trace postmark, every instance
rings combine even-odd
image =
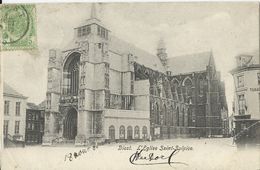
[[[29,4],[21,4],[17,5],[3,5],[2,8],[2,16],[1,20],[3,32],[2,33],[2,49],[5,50],[15,50],[34,49],[37,47],[36,26],[36,12],[35,5]]]

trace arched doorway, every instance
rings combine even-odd
[[[71,139],[69,140],[75,139],[75,138],[77,134],[77,110],[73,108],[70,108],[65,118],[64,123],[64,127],[63,134],[64,138]]]
[[[115,140],[115,128],[112,124],[109,128],[109,139],[111,140]]]
[[[127,139],[131,140],[132,138],[133,140],[133,131],[132,126],[128,126],[127,129]]]

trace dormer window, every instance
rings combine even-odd
[[[243,56],[239,56],[238,65],[241,67],[248,66],[250,63],[253,57],[254,56],[246,55],[241,55]]]
[[[78,28],[78,37],[86,36],[90,34],[91,32],[91,27],[89,26],[85,26]]]

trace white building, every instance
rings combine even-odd
[[[255,51],[254,53],[250,54],[243,54],[236,56],[237,67],[230,72],[234,78],[235,87],[235,91],[233,107],[234,119],[234,138],[237,145],[245,146],[245,144],[260,143],[260,83],[260,70],[259,55],[259,51]]]
[[[26,107],[27,97],[26,97],[21,94],[17,92],[11,87],[8,84],[4,83],[3,90],[3,97],[4,105],[3,103],[4,109],[4,125],[3,123],[4,138],[6,138],[24,141],[25,137],[25,129]]]
[[[235,86],[234,105],[234,110],[235,116],[239,115],[240,116],[246,115],[250,116],[251,119],[260,119],[260,69],[259,56],[259,52],[255,52],[252,54],[243,54],[236,56],[236,59],[237,67],[231,71],[232,76],[233,74]]]

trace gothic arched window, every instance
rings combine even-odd
[[[167,121],[167,109],[165,104],[164,103],[162,110],[162,115],[164,119],[163,120],[162,124],[165,125],[166,125]]]
[[[190,78],[189,78],[185,79],[185,80],[183,84],[184,86],[183,90],[184,88],[183,92],[184,100],[186,103],[190,103],[189,102],[192,96],[192,82]]]
[[[191,126],[192,124],[192,116],[190,108],[189,107],[187,111],[188,115],[188,126]]]
[[[180,120],[179,112],[179,108],[177,107],[176,117],[177,125],[178,126],[180,126],[180,123],[179,118]]]
[[[173,126],[174,124],[174,106],[171,106],[171,117],[169,118],[170,120],[170,125]]]
[[[202,95],[204,94],[204,88],[205,80],[201,77],[199,77],[198,82],[199,90],[199,94]]]
[[[185,111],[183,107],[182,112],[182,118],[183,116],[182,122],[182,126],[185,126]]]
[[[119,133],[119,138],[121,139],[125,139],[125,128],[122,124],[122,126],[120,126]]]
[[[139,126],[135,126],[134,131],[134,137],[135,139],[139,139],[140,137],[140,135]]]
[[[158,125],[160,120],[159,115],[160,117],[159,108],[159,107],[157,103],[156,102],[154,106],[155,118],[155,124],[157,124]]]
[[[64,65],[63,72],[63,93],[69,95],[78,95],[79,83],[79,72],[80,58],[80,54],[78,53],[72,53],[67,59]]]
[[[174,100],[177,100],[177,88],[179,83],[178,82],[176,79],[173,79],[171,84],[171,88],[172,94]]]
[[[179,101],[183,101],[183,98],[182,89],[181,85],[178,85],[177,90],[178,97]]]
[[[148,136],[147,131],[147,127],[145,126],[143,126],[142,131],[142,137],[143,139],[147,139],[147,134]]]

